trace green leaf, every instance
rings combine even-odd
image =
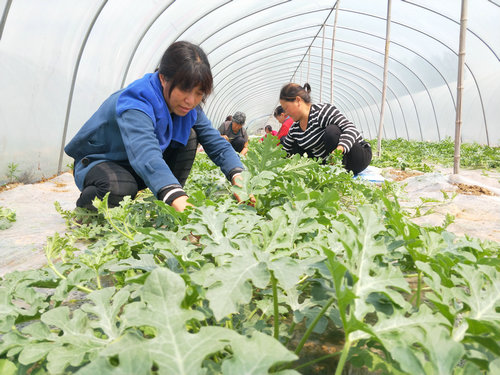
[[[372,332],[390,353],[393,358],[398,362],[403,370],[412,374],[451,374],[465,351],[462,345],[453,340],[450,334],[450,329],[442,326],[448,324],[447,320],[438,314],[434,314],[423,304],[418,313],[407,316],[404,311],[398,310],[392,316],[383,318],[372,327]],[[357,339],[368,336],[364,333],[355,335]],[[432,370],[426,370],[429,365]]]
[[[480,265],[476,266],[461,264],[456,266],[455,270],[460,273],[460,278],[456,277],[454,281],[457,286],[456,290],[456,294],[459,299],[469,306],[470,312],[464,316],[470,325],[476,322],[487,322],[500,328],[500,272],[494,267]],[[474,332],[477,333],[489,333],[487,332]],[[460,286],[467,287],[462,289]]]
[[[122,289],[117,292],[113,287],[91,292],[87,297],[94,303],[93,305],[89,304],[84,304],[81,308],[81,310],[98,318],[90,321],[89,324],[92,328],[102,330],[102,332],[106,334],[108,340],[113,340],[118,338],[121,334],[121,330],[117,325],[117,318],[120,313],[123,306],[127,303],[129,296],[129,291]]]
[[[257,288],[265,288],[269,284],[270,276],[265,263],[259,261],[249,252],[242,252],[237,254],[220,267],[213,269],[213,273],[205,279],[204,286],[208,288],[206,296],[210,303],[210,307],[213,311],[216,319],[220,320],[224,317],[230,314],[238,311],[238,306],[249,302],[252,296],[252,286],[249,281],[250,279]]]
[[[409,304],[397,290],[410,292],[409,286],[400,269],[389,263],[383,264],[377,258],[388,253],[382,238],[376,237],[384,229],[377,213],[371,206],[360,206],[356,216],[348,214],[342,215],[346,223],[335,223],[333,227],[338,234],[337,238],[343,245],[345,252],[342,257],[336,257],[331,254],[329,256],[331,272],[335,273],[334,279],[337,280],[336,289],[338,294],[340,289],[346,287],[350,289],[352,294],[348,299],[338,304],[342,306],[347,303],[352,304],[349,300],[354,297],[352,309],[352,313],[358,321],[362,321],[368,312],[374,312],[374,305],[370,303],[369,297],[374,293],[379,293],[384,295],[396,305],[400,307],[409,308]],[[342,269],[336,270],[335,262],[342,263],[350,278],[352,277],[352,287],[347,285],[351,282],[343,282],[342,278],[347,274],[342,275]]]
[[[16,375],[17,373],[17,369],[16,365],[12,362],[8,360],[4,359],[0,359],[0,374],[5,375]]]
[[[197,311],[185,310],[180,307],[184,298],[186,288],[183,279],[178,275],[167,269],[158,268],[153,270],[140,292],[141,302],[134,303],[126,307],[123,320],[126,327],[137,327],[148,326],[154,328],[156,335],[150,339],[142,338],[138,339],[137,347],[138,353],[149,353],[150,358],[149,369],[155,362],[158,367],[160,374],[184,374],[189,375],[202,374],[201,364],[205,357],[222,349],[228,344],[228,340],[237,333],[218,327],[202,327],[198,333],[189,333],[186,328],[187,321],[194,319],[204,319],[203,314]],[[116,343],[108,348],[108,353],[118,354],[123,347]]]
[[[289,351],[281,344],[273,338],[259,332],[255,332],[251,338],[241,337],[231,342],[231,348],[233,352],[233,356],[223,362],[222,367],[223,374],[231,375],[235,374],[244,375],[270,374],[269,369],[273,366],[292,361],[298,357]],[[298,372],[291,370],[272,372],[273,374],[288,375],[299,374]]]

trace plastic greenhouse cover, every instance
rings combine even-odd
[[[314,0],[232,0],[190,1],[126,0],[54,0],[47,2],[32,0],[2,0],[0,4],[1,19],[0,32],[0,104],[0,183],[11,162],[34,178],[51,176],[71,162],[60,150],[108,95],[156,68],[163,51],[175,40],[187,40],[201,45],[209,57],[216,87],[205,105],[205,111],[215,126],[237,110],[247,113],[247,127],[250,132],[258,132],[268,123],[278,127],[271,114],[278,103],[279,90],[286,82],[311,83],[313,102],[332,102],[351,119],[367,138],[377,138],[381,106],[388,1],[341,0],[337,13],[335,1]],[[454,136],[456,119],[458,56],[461,4],[457,0],[430,1],[412,1],[392,0],[388,75],[383,136],[389,138],[399,137],[418,140],[439,140]],[[500,144],[500,64],[499,1],[475,0],[468,5],[462,121],[462,140],[493,145]],[[336,15],[335,44],[332,40]]]

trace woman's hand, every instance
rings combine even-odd
[[[183,212],[186,208],[188,206],[194,207],[193,206],[192,204],[187,202],[188,196],[184,195],[173,200],[171,205],[175,210],[179,212]]]
[[[241,174],[236,174],[232,179],[232,185],[235,186],[242,187],[241,183],[243,180]],[[250,200],[252,207],[256,202],[256,200],[254,196],[252,195],[250,195]],[[241,198],[236,193],[232,193],[234,194],[234,196],[239,203],[241,203]]]

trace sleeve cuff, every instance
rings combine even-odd
[[[175,184],[171,185],[169,185],[162,188],[158,194],[158,199],[164,201],[166,204],[171,205],[174,200],[181,196],[187,196],[186,192],[182,189],[181,185]]]
[[[235,167],[229,172],[227,177],[229,181],[233,181],[232,180],[234,177],[235,176],[242,173],[243,169],[239,167]]]

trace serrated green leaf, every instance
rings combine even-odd
[[[296,355],[289,351],[281,344],[273,338],[259,332],[255,332],[251,338],[241,337],[232,341],[231,346],[233,353],[233,357],[224,361],[222,365],[223,374],[228,375],[238,374],[239,375],[259,375],[268,374],[271,367],[278,364],[290,362],[298,358]],[[292,370],[283,371],[273,372],[273,374],[287,375],[300,374]]]
[[[130,293],[126,290],[122,289],[116,293],[115,287],[110,287],[90,293],[87,297],[95,304],[84,304],[80,309],[88,314],[92,314],[98,318],[89,322],[91,328],[103,330],[101,331],[106,334],[108,339],[111,340],[117,339],[120,335],[122,330],[117,325],[117,319],[123,306],[125,305],[128,300]]]
[[[152,271],[140,293],[142,302],[130,304],[125,308],[124,319],[125,326],[130,327],[150,326],[155,328],[156,334],[154,338],[148,339],[139,338],[138,350],[149,354],[151,358],[150,368],[153,361],[158,367],[159,374],[195,375],[204,373],[201,367],[203,361],[207,355],[221,350],[229,343],[231,339],[238,336],[235,332],[218,327],[202,327],[198,333],[189,333],[186,328],[186,322],[191,319],[201,319],[205,318],[200,312],[182,309],[181,306],[186,287],[181,277],[167,269],[159,269]],[[114,344],[107,349],[117,355],[121,349],[121,345]]]
[[[248,303],[252,296],[252,286],[249,281],[259,288],[265,288],[269,284],[270,276],[265,263],[259,261],[248,252],[242,252],[241,254],[237,254],[220,267],[216,268],[212,274],[205,281],[204,286],[208,287],[206,296],[214,313],[215,318],[219,320],[228,315],[237,312],[240,304]]]

